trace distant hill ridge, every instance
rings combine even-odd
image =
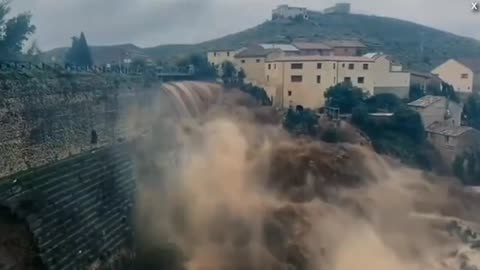
[[[309,11],[310,20],[282,20],[268,21],[246,30],[220,38],[192,45],[164,45],[148,48],[140,48],[132,44],[109,46],[92,46],[93,59],[98,63],[117,61],[128,53],[153,59],[166,61],[192,53],[203,53],[210,49],[235,48],[254,43],[264,42],[288,43],[298,39],[313,41],[328,39],[353,39],[361,41],[368,46],[369,51],[380,51],[391,55],[398,60],[407,68],[422,71],[429,71],[435,66],[450,58],[480,58],[480,41],[406,21],[385,17],[354,14],[323,14]],[[62,55],[67,51],[64,47],[44,53],[47,60],[54,56],[58,59],[62,59]]]

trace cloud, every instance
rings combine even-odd
[[[68,45],[72,36],[84,30],[91,44],[133,43],[143,46],[152,46],[169,43],[193,43],[219,37],[251,27],[268,19],[272,8],[283,3],[308,7],[314,10],[320,10],[337,2],[336,0],[264,0],[260,1],[250,0],[139,0],[135,1],[123,0],[14,0],[12,4],[13,12],[31,11],[34,15],[33,20],[38,28],[36,36],[43,50]],[[432,1],[424,0],[379,1],[375,0],[350,0],[354,12],[401,18],[464,35],[480,38],[479,34],[473,26],[479,23],[480,15],[470,12],[471,1],[461,0],[457,1],[443,0]]]

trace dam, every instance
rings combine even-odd
[[[0,118],[2,131],[0,143],[0,269],[118,269],[118,264],[135,256],[135,203],[139,174],[148,173],[148,167],[142,159],[142,142],[156,136],[164,120],[191,117],[204,113],[210,104],[215,103],[221,93],[221,87],[217,84],[198,82],[172,82],[146,87],[137,81],[123,78],[108,78],[92,75],[70,78],[41,79],[37,78],[14,78],[6,80],[0,96]],[[164,131],[161,136],[154,139],[169,141]]]

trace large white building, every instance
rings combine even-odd
[[[308,12],[306,8],[298,7],[293,7],[286,5],[280,5],[272,11],[272,19],[283,18],[295,18],[300,16],[305,19],[308,19]]]
[[[408,96],[410,85],[410,73],[392,70],[393,63],[388,56],[381,54],[370,54],[366,56],[333,56],[311,55],[294,55],[286,56],[277,54],[269,56],[265,62],[265,89],[275,106],[284,107],[300,105],[310,108],[319,108],[325,105],[324,93],[332,86],[342,82],[350,82],[355,86],[362,88],[371,95],[382,93],[391,93],[403,98]]]

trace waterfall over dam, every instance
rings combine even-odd
[[[189,81],[182,82],[176,82],[166,83],[161,86],[161,91],[169,100],[172,107],[179,116],[184,117],[194,117],[206,112],[209,106],[217,102],[222,92],[222,88],[219,84],[203,82]]]
[[[4,235],[0,244],[0,263],[8,269],[30,270],[37,269],[57,270],[84,269],[95,269],[126,254],[130,254],[135,236],[134,229],[135,196],[137,191],[139,164],[137,146],[140,138],[127,137],[120,141],[109,139],[105,136],[117,137],[107,132],[122,121],[132,121],[132,117],[121,115],[130,113],[127,104],[142,104],[142,114],[134,117],[142,119],[143,128],[157,129],[157,118],[167,112],[178,118],[194,118],[206,112],[210,106],[218,101],[222,94],[222,88],[219,84],[204,82],[185,81],[164,83],[146,91],[140,90],[133,96],[131,88],[121,88],[115,93],[110,93],[111,89],[106,87],[103,93],[91,103],[83,101],[81,110],[75,110],[75,119],[65,119],[65,124],[79,123],[84,121],[94,128],[99,142],[95,145],[89,131],[82,133],[71,129],[68,134],[74,133],[79,139],[67,142],[81,149],[80,153],[54,161],[50,159],[46,165],[38,166],[12,174],[3,178],[0,184],[0,221],[6,224],[20,224],[14,232],[7,226],[0,226],[0,235]],[[53,117],[47,120],[49,125],[44,128],[69,127],[63,123],[64,117]],[[49,148],[50,144],[39,141],[31,146],[53,152],[57,150]],[[31,115],[33,121],[45,115]],[[86,89],[94,99],[95,90]],[[102,111],[95,112],[92,108],[105,110],[105,118]],[[70,109],[66,103],[67,109],[54,111],[60,113]],[[37,106],[47,106],[38,102]],[[46,129],[47,134],[55,134]],[[10,232],[2,232],[3,227]],[[164,140],[161,136],[155,140]],[[68,140],[60,138],[59,142]],[[116,117],[109,116],[114,112]],[[9,243],[5,247],[1,243]],[[162,114],[155,114],[161,110]]]

